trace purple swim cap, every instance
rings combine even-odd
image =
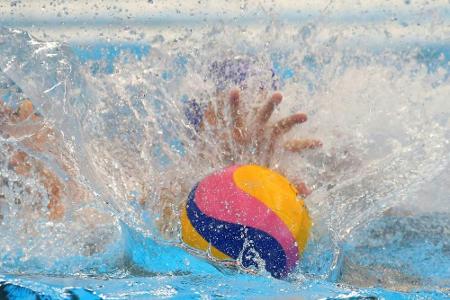
[[[221,61],[214,61],[211,65],[209,69],[210,76],[214,81],[217,89],[220,91],[233,86],[237,86],[242,88],[246,88],[246,79],[250,78],[252,73],[257,74],[258,70],[254,68],[256,63],[249,58],[227,58]],[[276,90],[278,86],[274,71],[271,67],[271,80],[270,84],[271,88]],[[268,87],[267,83],[261,82],[261,88]]]
[[[238,58],[233,59],[226,59],[222,61],[214,61],[211,65],[209,70],[212,78],[215,82],[217,89],[222,90],[231,85],[235,85],[242,86],[244,83],[249,71],[250,62],[248,59]]]

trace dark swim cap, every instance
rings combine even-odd
[[[221,61],[215,61],[210,65],[209,72],[212,79],[214,80],[217,90],[222,91],[227,88],[237,86],[241,88],[246,88],[246,80],[253,76],[251,75],[257,76],[263,72],[269,71],[263,67],[263,70],[257,68],[257,63],[246,57],[239,57],[237,58],[227,58]],[[276,90],[280,87],[273,68],[270,68],[271,76],[271,80],[268,82],[260,82],[260,88],[271,88]]]
[[[211,65],[209,69],[210,74],[215,83],[218,90],[222,90],[230,86],[243,86],[246,79],[248,75],[250,66],[250,60],[242,58],[232,58],[230,59],[226,59],[222,61],[214,61]]]

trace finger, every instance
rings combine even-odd
[[[218,95],[216,104],[217,106],[217,112],[211,102],[210,102],[204,114],[206,122],[210,127],[211,131],[218,139],[222,145],[223,151],[229,153],[229,138],[228,133],[219,129],[224,127],[224,117],[223,119],[224,102],[223,95]]]
[[[16,173],[20,175],[23,175],[28,176],[30,173],[32,166],[29,162],[28,160],[28,156],[25,152],[21,151],[18,151],[14,153],[10,159],[8,166],[9,168],[13,168]]]
[[[305,122],[307,118],[306,114],[302,113],[298,113],[290,116],[277,122],[274,127],[270,138],[269,143],[267,155],[267,163],[270,164],[271,159],[275,151],[275,146],[277,141],[280,137],[282,135],[289,131],[294,125],[299,124]]]
[[[282,100],[282,94],[278,92],[275,92],[271,97],[261,108],[258,112],[257,115],[257,125],[261,127],[265,125],[271,116],[275,108]]]
[[[264,138],[264,129],[266,124],[270,118],[276,106],[282,101],[282,94],[277,92],[272,95],[270,99],[265,103],[257,113],[256,122],[256,140],[258,153],[260,151],[262,143],[262,141]]]
[[[0,116],[7,115],[8,115],[12,112],[10,108],[0,99]]]
[[[42,115],[39,113],[36,112],[31,115],[31,120],[33,121],[37,121],[42,120]]]
[[[22,121],[26,119],[31,115],[33,114],[33,110],[34,110],[32,102],[28,99],[25,100],[21,102],[17,111],[17,116],[19,121]]]
[[[51,145],[54,146],[54,145],[48,143],[52,136],[54,137],[54,133],[53,130],[45,126],[42,127],[38,129],[35,127],[36,128],[36,132],[31,135],[23,140],[24,144],[31,148],[31,149],[42,152],[46,149]],[[30,125],[26,127],[30,128]]]
[[[274,126],[272,134],[272,138],[275,138],[280,136],[280,135],[284,134],[290,130],[294,125],[306,122],[307,119],[307,115],[303,113],[299,113],[292,115],[277,122]]]
[[[306,149],[313,149],[321,147],[323,145],[321,141],[320,140],[310,139],[299,139],[297,140],[293,140],[287,141],[284,145],[284,149],[288,151],[295,152],[299,152]]]
[[[206,120],[207,124],[216,128],[218,120],[217,119],[217,115],[211,102],[210,102],[207,107],[204,113],[204,120]]]
[[[227,163],[234,162],[233,147],[231,147],[230,142],[230,138],[229,133],[225,132],[223,132],[219,135],[220,141],[221,139],[220,146],[221,144],[220,150],[221,148],[220,155],[220,160],[223,162]]]
[[[49,202],[47,206],[49,210],[49,220],[56,220],[61,219],[64,215],[64,206],[61,200],[63,187],[58,177],[51,171],[45,168],[43,168],[40,173],[43,177],[42,182],[44,186],[47,191],[49,198]]]
[[[301,197],[305,197],[309,196],[312,192],[312,190],[304,183],[306,182],[301,181],[295,184],[295,189],[296,187],[299,196]]]
[[[229,95],[230,109],[231,116],[232,122],[232,136],[234,140],[239,144],[243,145],[248,143],[248,136],[245,124],[241,105],[241,101],[239,91],[235,89],[231,91]]]
[[[225,111],[226,94],[222,92],[221,92],[217,95],[216,108],[216,113],[219,127],[220,126],[225,126],[225,115],[224,111]]]

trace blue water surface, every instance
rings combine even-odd
[[[305,279],[300,281],[278,280],[266,275],[252,275],[224,269],[215,266],[205,260],[192,255],[180,248],[159,244],[151,239],[144,237],[126,225],[122,224],[123,238],[126,244],[125,248],[126,256],[135,266],[141,266],[140,273],[145,276],[127,275],[120,277],[106,274],[102,276],[79,276],[61,277],[38,275],[0,275],[0,299],[145,299],[160,298],[183,299],[222,299],[274,298],[285,299],[290,297],[304,299],[448,299],[449,295],[438,291],[419,290],[406,293],[392,291],[380,288],[357,288],[318,279]],[[396,252],[401,253],[403,249],[396,249]],[[420,244],[416,251],[420,252]],[[375,255],[372,249],[367,249]]]

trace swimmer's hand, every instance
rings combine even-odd
[[[289,140],[280,145],[281,137],[292,129],[295,125],[303,123],[308,119],[306,113],[297,113],[272,123],[269,120],[274,110],[282,101],[283,95],[278,92],[273,93],[265,102],[262,106],[257,109],[254,115],[249,116],[246,110],[239,91],[240,90],[234,89],[229,92],[228,99],[229,112],[231,119],[231,124],[227,124],[224,117],[225,107],[225,101],[219,97],[218,102],[215,106],[210,103],[205,113],[205,124],[217,132],[216,136],[223,143],[224,153],[230,153],[231,145],[225,141],[230,141],[235,144],[235,148],[238,148],[239,157],[246,156],[250,157],[251,162],[257,163],[271,168],[276,148],[282,146],[286,151],[295,152],[299,152],[309,149],[317,148],[322,146],[321,141],[316,139],[299,139]],[[309,195],[311,191],[303,181],[297,181],[295,184],[300,195],[305,196]],[[232,127],[230,133],[217,130],[227,125]],[[231,157],[230,162],[237,162]],[[251,122],[245,121],[247,120],[254,120]]]
[[[19,142],[21,145],[35,153],[45,153],[53,156],[54,160],[53,162],[58,164],[61,169],[65,171],[68,177],[64,180],[58,176],[46,162],[18,148],[14,147],[14,142],[5,149],[9,149],[9,156],[8,167],[17,174],[26,178],[31,177],[35,178],[45,189],[48,199],[48,216],[50,220],[60,220],[64,215],[65,209],[61,198],[70,196],[79,199],[86,198],[86,192],[74,179],[74,174],[75,164],[66,153],[61,135],[57,131],[53,130],[40,114],[36,112],[30,99],[24,99],[19,105],[16,111],[14,110],[0,100],[0,134],[5,140],[10,139]]]

